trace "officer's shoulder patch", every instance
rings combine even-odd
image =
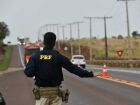
[[[41,54],[40,56],[40,60],[51,60],[52,59],[52,55],[47,54],[49,55],[45,54]]]

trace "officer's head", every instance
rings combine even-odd
[[[52,32],[47,32],[46,34],[45,32],[44,39],[44,45],[47,46],[54,47],[56,40],[56,35]]]

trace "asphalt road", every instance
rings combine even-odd
[[[5,99],[7,104],[5,105],[34,105],[34,101],[32,92],[33,84],[32,80],[27,78],[23,73],[23,70],[18,70],[20,71],[11,72],[1,75],[0,80],[0,90],[2,93]]]
[[[71,92],[69,102],[67,105],[140,105],[140,99],[139,101],[140,93],[140,89],[122,84],[117,84],[113,82],[100,79],[96,78],[80,78],[65,71],[64,72],[65,76],[64,74],[65,81],[64,81],[62,86],[65,88],[68,88]],[[7,103],[7,105],[34,105],[34,100],[32,92],[33,84],[33,79],[29,79],[24,75],[23,70],[18,70],[20,71],[11,72],[1,75],[0,80],[0,90],[3,94]]]
[[[119,69],[115,68],[109,68],[108,66],[107,71],[108,69],[108,75],[113,77],[122,79],[134,82],[136,82],[140,83],[140,69],[128,68],[130,69],[122,68]],[[90,71],[98,72],[102,72],[103,68],[101,67],[88,66],[86,69],[88,69]]]
[[[137,88],[133,87],[123,84],[117,83],[110,81],[105,80],[97,78],[80,78],[76,76],[71,74],[64,70],[64,75],[65,81],[64,81],[62,86],[65,88],[67,88],[71,91],[70,96],[69,103],[65,105],[140,105],[140,88]],[[11,72],[9,69],[9,72],[2,74],[0,74],[0,90],[3,94],[6,101],[7,105],[34,105],[34,100],[32,92],[33,84],[33,79],[30,79],[25,76],[23,72],[23,69],[20,69],[16,59],[13,58],[11,62],[15,62],[14,66],[17,64],[17,68],[16,66],[13,67],[18,70]],[[19,53],[14,52],[12,53],[16,53],[17,56]]]
[[[104,80],[103,79],[93,78],[80,78],[70,74],[66,72],[65,73],[65,77],[64,88],[65,86],[70,89],[71,93],[71,96],[68,105],[140,105],[140,99],[139,101],[140,93],[140,88],[137,88],[129,86],[122,84],[117,84],[113,82]]]
[[[14,44],[13,49],[12,56],[9,67],[12,68],[10,67],[14,68],[17,68],[22,67],[20,56],[18,47],[15,45]]]

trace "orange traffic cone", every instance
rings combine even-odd
[[[104,78],[108,77],[107,67],[106,64],[104,64],[103,69],[102,77],[104,77]]]

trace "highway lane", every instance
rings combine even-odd
[[[25,63],[24,55],[25,49],[24,51],[24,46],[22,45],[18,45],[17,47],[18,49],[20,60],[23,68],[25,68],[25,66],[24,61]]]
[[[71,90],[71,92],[70,103],[67,105],[140,105],[140,99],[139,101],[140,93],[140,88],[137,88],[129,86],[123,84],[115,83],[111,81],[107,81],[102,79],[94,78],[95,79],[87,78],[82,78],[82,79],[78,77],[72,75],[66,72],[65,73],[65,77],[64,88],[65,86]]]
[[[23,70],[18,70],[18,71],[6,73],[1,75],[0,78],[0,90],[2,93],[6,102],[6,105],[34,105],[35,101],[34,103],[34,100],[32,92],[33,87],[33,83],[32,79],[27,78],[23,73]]]
[[[133,68],[124,69],[120,68],[119,69],[115,68],[107,68],[108,70],[109,76],[111,76],[122,79],[128,80],[133,82],[137,82],[140,83],[140,69],[138,70],[136,70]],[[89,71],[100,72],[98,71],[102,72],[102,67],[91,66],[87,66],[86,70],[87,68]],[[23,46],[20,45],[18,46],[20,51],[20,55],[22,59],[22,62],[24,62],[24,50]]]
[[[62,86],[65,88],[71,89],[70,90],[71,92],[69,102],[67,105],[140,105],[140,99],[139,101],[140,93],[140,88],[137,88],[133,87],[123,84],[117,83],[110,81],[105,80],[97,78],[80,78],[76,76],[71,74],[64,70],[64,75],[65,81],[64,81]],[[10,72],[3,74],[0,75],[0,91],[2,92],[7,103],[7,105],[34,105],[34,100],[32,92],[33,84],[33,79],[30,79],[25,76],[23,72],[23,69],[19,69],[18,71]],[[13,58],[12,62],[16,62],[14,58]]]
[[[139,101],[140,93],[140,88],[137,88],[122,84],[112,82],[101,79],[95,78],[81,78],[71,74],[64,70],[64,75],[65,81],[64,81],[62,86],[65,88],[68,88],[71,92],[69,102],[67,105],[140,105],[140,99]],[[4,74],[0,76],[0,90],[3,94],[6,100],[7,104],[8,105],[34,105],[34,101],[32,92],[33,84],[33,79],[30,79],[25,76],[23,72],[23,70],[18,70],[20,71],[11,72]]]
[[[128,70],[124,68],[125,69],[121,68],[117,69],[118,68],[108,68],[110,67],[107,68],[109,76],[112,76],[113,77],[122,79],[134,82],[136,82],[140,83],[140,70],[137,69],[137,70],[133,68],[129,68]],[[96,72],[102,72],[103,67],[102,69],[102,67],[89,66],[85,69],[88,69],[90,72],[90,70]]]
[[[22,67],[21,62],[19,51],[17,45],[13,45],[12,57],[10,63],[9,67],[12,68],[10,67],[15,68]]]

